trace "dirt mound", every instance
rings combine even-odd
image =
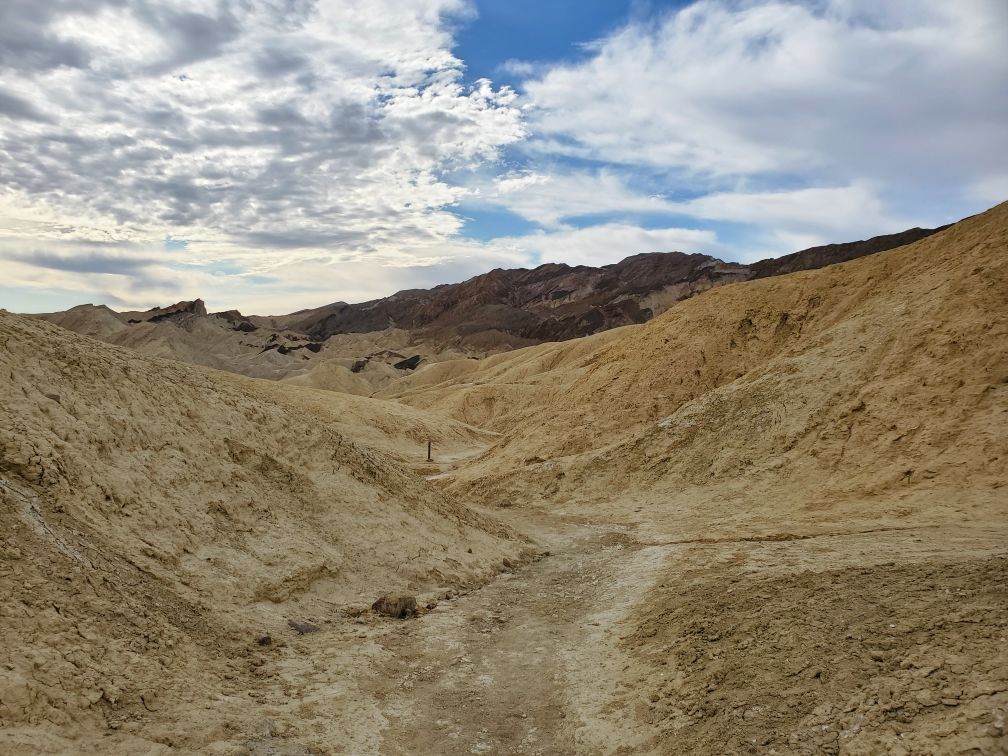
[[[36,316],[73,331],[152,356],[171,359],[249,376],[274,380],[293,379],[299,384],[363,395],[372,393],[404,373],[384,369],[417,353],[425,363],[457,358],[461,353],[449,347],[437,347],[417,341],[409,332],[391,329],[369,334],[348,334],[335,336],[322,343],[301,332],[269,327],[269,319],[245,316],[235,310],[208,314],[201,299],[147,311],[117,313],[104,306],[82,305],[66,311]],[[368,369],[352,378],[347,378],[336,366],[349,368],[360,360]]]
[[[344,358],[337,358],[317,362],[307,371],[281,379],[286,383],[314,388],[363,396],[368,396],[400,377],[402,373],[381,360],[363,360]]]
[[[816,498],[863,495],[896,489],[959,489],[964,483],[989,503],[992,482],[1005,479],[1008,454],[1004,429],[1008,390],[1008,204],[909,246],[826,269],[718,288],[684,302],[644,326],[628,327],[615,338],[534,347],[485,361],[439,383],[423,381],[424,371],[384,393],[419,407],[439,407],[466,421],[504,434],[500,442],[457,478],[480,496],[543,495],[601,500],[625,486],[706,487],[745,479],[748,486],[775,486],[793,492],[813,483]]]
[[[656,752],[809,753],[995,753],[1008,747],[1008,732],[996,712],[1008,710],[1008,653],[1002,639],[1008,625],[1008,557],[962,562],[929,561],[907,565],[879,565],[755,578],[738,569],[712,578],[699,572],[667,577],[684,586],[676,594],[660,591],[649,597],[638,630],[624,642],[635,655],[665,667],[664,679],[645,682],[646,718],[656,733],[648,749]]]
[[[239,678],[249,691],[257,689],[249,650],[257,637],[287,638],[289,620],[329,628],[346,605],[369,605],[381,590],[439,593],[498,573],[500,560],[518,550],[508,529],[474,513],[404,469],[402,462],[340,432],[325,419],[339,411],[308,393],[151,358],[72,334],[51,324],[0,312],[0,511],[0,585],[3,680],[0,684],[0,748],[150,750],[156,742],[203,750],[230,738],[224,721],[241,722],[241,713],[224,703]],[[231,713],[208,717],[203,710],[214,700]],[[415,435],[431,431],[415,419]],[[361,434],[382,435],[373,424]]]

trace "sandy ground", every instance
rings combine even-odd
[[[259,731],[250,731],[241,746],[254,753],[724,753],[1001,753],[1008,745],[1004,723],[1008,705],[1008,585],[1008,528],[975,525],[889,529],[774,540],[743,533],[711,543],[658,538],[646,521],[591,521],[570,512],[523,511],[510,515],[513,526],[538,533],[545,556],[501,575],[482,589],[444,601],[421,618],[404,621],[380,620],[368,615],[276,650],[261,670],[276,704],[261,708]]]
[[[521,509],[506,514],[512,526],[539,535],[538,559],[505,571],[481,589],[439,600],[431,611],[413,620],[389,620],[368,614],[335,618],[313,634],[279,633],[268,648],[248,642],[228,659],[227,686],[207,701],[183,701],[171,713],[156,707],[129,728],[144,740],[124,742],[117,728],[87,745],[90,751],[167,752],[175,750],[263,754],[368,753],[879,753],[1000,753],[1008,746],[1004,724],[1008,703],[1008,585],[1008,528],[969,524],[769,538],[745,532],[708,542],[659,532],[642,512],[633,520]],[[161,723],[187,718],[219,737],[199,746],[188,735]]]
[[[991,754],[1008,752],[1008,203],[917,244],[819,271],[712,290],[647,323],[582,340],[420,370],[382,398],[363,398],[218,373],[147,357],[0,312],[0,590],[0,752],[295,754],[531,753]],[[414,594],[422,609],[414,619],[389,619],[369,608],[387,590]]]
[[[203,656],[202,683],[187,690],[186,680],[174,680],[126,711],[105,703],[105,729],[68,740],[29,723],[0,729],[0,752],[300,754],[527,753],[999,753],[1008,748],[1005,721],[1008,705],[1008,525],[968,516],[956,523],[914,523],[898,516],[837,531],[807,523],[775,533],[744,519],[734,524],[716,510],[674,526],[671,514],[682,501],[622,497],[606,506],[516,507],[485,512],[536,538],[527,560],[500,564],[498,576],[479,588],[423,594],[431,609],[413,620],[387,620],[359,607],[317,621],[318,631],[301,634],[291,627],[272,628],[270,645],[260,645],[258,632],[234,635]],[[443,485],[484,446],[437,458],[428,473]]]

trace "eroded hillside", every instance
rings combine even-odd
[[[529,348],[479,362],[449,362],[422,370],[382,393],[418,407],[442,409],[465,421],[504,434],[495,446],[457,476],[489,495],[548,491],[550,497],[607,498],[612,486],[702,488],[736,485],[793,488],[808,485],[831,500],[888,491],[933,493],[944,486],[963,494],[964,486],[984,498],[1006,471],[1005,410],[1008,398],[1008,204],[912,245],[817,271],[723,287],[681,303],[646,325],[621,329],[577,341]]]
[[[523,546],[507,527],[475,513],[408,471],[408,444],[420,455],[421,439],[471,440],[459,423],[425,419],[407,408],[387,415],[364,403],[333,405],[339,395],[318,396],[152,358],[75,335],[44,322],[0,313],[0,500],[2,507],[3,680],[0,684],[0,749],[18,750],[41,738],[42,747],[62,751],[101,738],[106,747],[134,750],[139,727],[145,742],[162,741],[200,749],[223,737],[228,704],[216,715],[189,720],[202,706],[248,678],[251,650],[298,633],[297,628],[341,622],[349,608],[367,607],[384,592],[408,591],[423,597],[478,584],[499,572],[502,556],[515,556]],[[395,424],[395,444],[384,443]]]
[[[447,360],[422,367],[369,398],[321,390],[343,373],[266,382],[146,357],[33,320],[2,314],[0,457],[4,534],[1,571],[5,676],[0,684],[0,747],[32,751],[280,753],[1000,753],[1008,749],[1008,497],[1008,203],[908,246],[823,269],[711,288],[648,322],[475,360]],[[421,610],[411,620],[389,619],[368,607],[387,590],[417,596]]]

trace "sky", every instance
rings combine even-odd
[[[640,252],[694,251],[744,263],[812,246],[950,222],[1008,200],[1008,2],[998,0],[682,0],[45,0],[4,0],[0,5],[0,307],[19,312],[53,311],[89,301],[134,310],[201,296],[210,309],[274,315],[337,301],[365,301],[405,289],[458,281],[498,267],[529,267],[545,262],[603,265]]]

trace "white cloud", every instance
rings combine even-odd
[[[502,206],[526,219],[548,228],[561,227],[566,219],[603,214],[671,212],[675,207],[660,197],[644,195],[630,189],[618,175],[606,170],[592,172],[578,171],[550,173],[535,172],[513,173],[495,179],[490,186],[477,187],[469,198],[470,202]]]
[[[208,0],[7,0],[0,4],[0,273],[8,290],[81,292],[81,297],[138,307],[201,295],[213,307],[275,312],[465,278],[496,266],[531,265],[535,260],[605,264],[634,253],[676,249],[744,259],[941,222],[1008,198],[1003,156],[1008,153],[1008,4],[1001,0],[705,0],[649,20],[642,17],[587,47],[587,59],[554,66],[508,61],[500,69],[527,78],[523,96],[485,81],[464,85],[464,62],[454,57],[453,21],[475,11],[469,0],[264,0],[245,4]],[[460,237],[468,207],[502,207],[543,229],[479,244]],[[713,231],[681,227],[730,225],[739,245],[729,250]],[[166,238],[186,239],[188,247],[165,249]],[[513,145],[520,145],[524,159],[513,163]]]
[[[450,209],[464,191],[440,178],[445,171],[464,169],[495,159],[499,150],[525,134],[513,92],[484,81],[465,86],[446,17],[471,11],[465,0],[289,0],[234,4],[197,0],[103,2],[12,0],[0,10],[0,156],[0,234],[7,239],[4,248],[38,252],[40,243],[78,244],[83,253],[99,239],[150,251],[168,236],[189,240],[188,249],[162,255],[167,268],[227,260],[245,272],[260,273],[330,251],[388,257],[406,246],[422,248],[451,242],[463,223]],[[16,264],[0,263],[10,285],[23,280],[27,257]],[[126,297],[120,286],[109,295]],[[334,285],[344,277],[329,272]]]
[[[763,229],[763,250],[747,254],[741,249],[735,259],[747,262],[766,256],[766,246],[779,254],[838,241],[849,241],[904,229],[916,225],[916,221],[887,213],[882,202],[872,190],[862,184],[842,187],[813,188],[771,192],[726,192],[712,193],[678,205],[682,213],[693,217],[751,224]]]
[[[987,204],[997,204],[1008,200],[1008,173],[992,174],[974,182],[970,188],[971,195],[980,201]]]
[[[709,193],[691,200],[675,201],[634,191],[616,171],[580,171],[552,174],[530,172],[507,175],[496,180],[489,188],[481,187],[475,195],[481,203],[499,206],[554,231],[568,229],[572,219],[595,215],[637,216],[647,214],[725,223],[746,224],[759,229],[747,249],[726,249],[719,243],[715,248],[732,259],[746,261],[832,242],[867,237],[910,227],[920,221],[889,212],[873,188],[863,184],[760,192],[725,191]],[[607,256],[619,255],[618,249],[613,249]],[[712,252],[715,246],[708,246],[703,252]]]
[[[1008,78],[1008,5],[998,0],[868,2],[863,0],[741,2],[702,0],[657,22],[635,22],[596,44],[588,61],[557,67],[524,85],[535,110],[533,125],[544,150],[626,164],[684,170],[697,177],[747,177],[787,173],[842,184],[873,180],[887,185],[967,181],[991,171],[995,156],[1008,154],[1008,95],[1003,84]]]
[[[542,261],[559,262],[571,265],[604,265],[614,263],[634,254],[652,252],[716,253],[721,250],[714,233],[710,231],[682,228],[645,229],[630,224],[607,223],[580,229],[567,229],[550,232],[541,232],[523,236],[497,239],[490,246],[494,249],[511,251],[516,254],[542,257]]]

